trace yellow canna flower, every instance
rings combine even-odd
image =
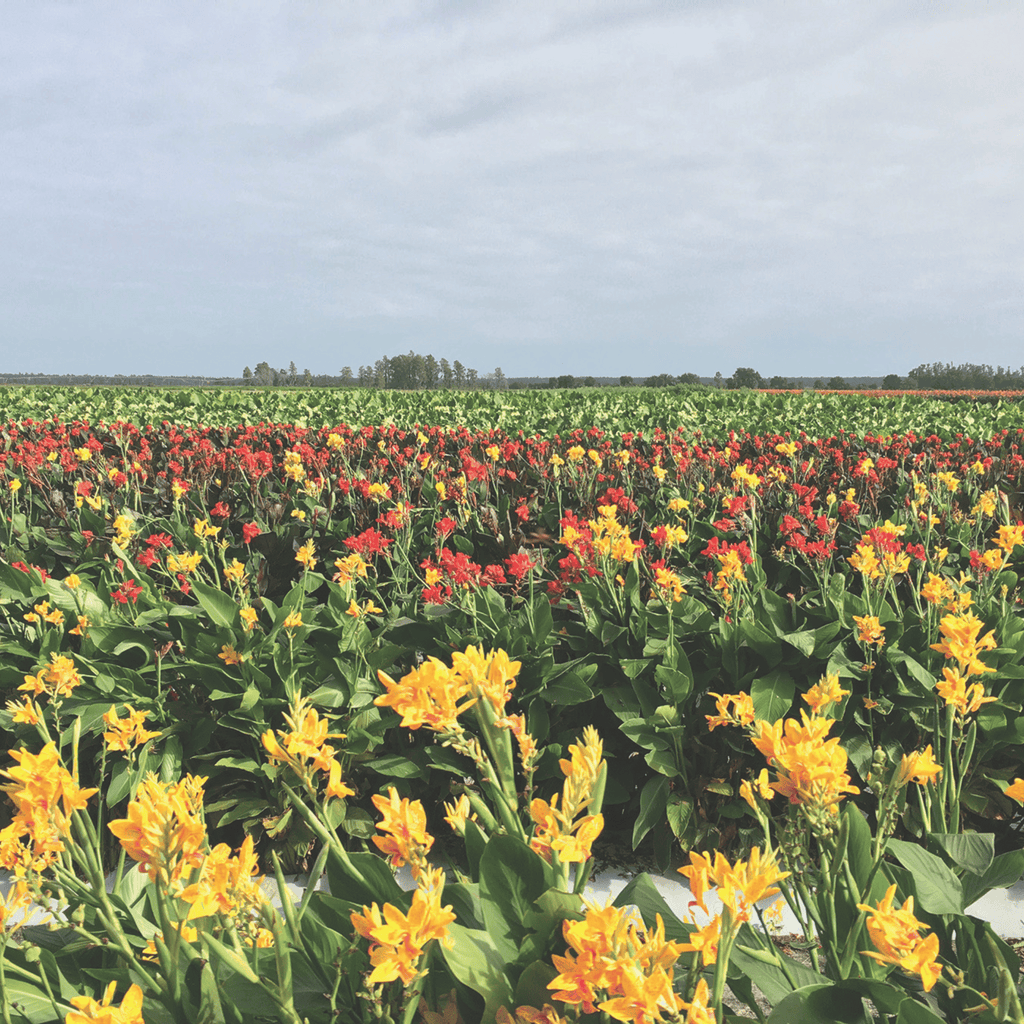
[[[106,989],[101,1003],[89,996],[71,996],[70,1003],[75,1008],[65,1016],[65,1024],[145,1024],[142,1014],[143,992],[139,985],[132,983],[118,1007],[112,1005],[117,986],[117,981],[111,981]]]
[[[177,783],[162,783],[154,773],[149,773],[139,785],[135,799],[128,804],[128,818],[110,822],[108,826],[129,856],[138,862],[152,882],[158,880],[166,887],[183,878],[194,868],[201,866],[203,858],[201,850],[205,837],[205,828],[200,817],[202,802],[202,787],[207,779],[189,776]]]
[[[755,715],[752,699],[749,693],[729,694],[712,693],[708,694],[716,699],[717,716],[706,715],[709,731],[713,731],[716,727],[726,725],[746,726],[754,722]],[[730,711],[730,704],[733,710]]]
[[[218,658],[224,661],[226,666],[231,666],[241,664],[245,658],[241,654],[234,649],[233,645],[227,644],[222,646],[221,651],[218,655]]]
[[[369,908],[364,905],[362,914],[352,912],[351,921],[357,933],[371,942],[369,953],[373,970],[366,979],[369,986],[400,980],[407,987],[418,975],[418,963],[429,942],[433,940],[447,941],[448,927],[456,919],[451,906],[442,907],[440,903],[443,886],[443,873],[438,871],[429,888],[418,887],[414,892],[408,916],[390,904],[385,904],[382,911],[375,902]]]
[[[839,704],[843,697],[850,695],[850,691],[841,690],[838,674],[826,674],[804,695],[804,699],[811,708],[814,714],[818,714],[825,707],[832,703]]]
[[[161,734],[147,730],[143,725],[149,713],[145,711],[136,712],[130,705],[125,704],[126,719],[120,719],[117,714],[115,705],[112,704],[109,711],[102,716],[108,728],[103,737],[108,750],[126,751],[136,747]]]
[[[1005,795],[1019,802],[1024,803],[1024,779],[1017,778],[1005,791]]]
[[[250,606],[244,606],[239,609],[239,614],[245,631],[251,631],[255,626],[258,618],[258,614],[255,609]]]
[[[895,964],[908,973],[917,974],[921,979],[925,991],[930,991],[942,973],[942,968],[935,962],[939,948],[938,936],[933,933],[923,940],[920,931],[927,926],[913,917],[914,900],[911,895],[898,910],[892,906],[896,888],[894,883],[875,907],[861,904],[857,908],[869,914],[866,925],[876,951],[864,951],[864,954],[881,962]]]
[[[314,543],[311,539],[300,547],[294,559],[301,563],[306,571],[314,571],[317,562]]]
[[[853,616],[853,620],[859,629],[858,638],[864,644],[876,644],[880,649],[884,644],[884,633],[885,627],[881,625],[877,616]]]
[[[916,751],[902,757],[896,785],[903,786],[913,780],[923,787],[929,782],[935,782],[942,770],[941,766],[935,762],[931,744],[929,744],[923,752]]]

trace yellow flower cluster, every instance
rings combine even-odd
[[[618,562],[632,562],[636,559],[637,546],[630,536],[629,527],[618,522],[616,517],[618,509],[616,505],[606,505],[598,508],[598,518],[588,522],[592,533],[591,544],[595,553],[602,557],[609,557]]]
[[[128,989],[119,1006],[113,1006],[113,1000],[117,986],[117,981],[109,981],[101,1002],[89,996],[71,996],[70,1003],[75,1008],[65,1016],[65,1024],[145,1024],[142,1013],[143,993],[139,985],[133,983]]]
[[[584,815],[591,802],[599,777],[606,766],[602,758],[603,744],[595,728],[589,726],[584,729],[582,743],[569,745],[570,759],[560,759],[560,766],[565,778],[559,804],[559,794],[553,795],[550,802],[535,797],[530,806],[531,817],[537,827],[530,846],[550,863],[554,850],[563,863],[581,863],[589,858],[593,842],[601,833],[604,822],[602,814]]]
[[[144,869],[151,881],[159,880],[163,887],[179,886],[191,871],[202,865],[205,828],[201,818],[204,779],[189,775],[178,782],[164,783],[153,773],[149,773],[139,784],[135,799],[127,805],[127,818],[110,822],[109,829],[120,841],[124,851]]]
[[[287,479],[297,482],[303,480],[306,475],[301,456],[298,452],[289,451],[284,454],[284,472]]]
[[[422,871],[428,867],[426,856],[435,840],[426,830],[426,813],[421,802],[400,798],[395,787],[389,787],[388,796],[374,795],[371,800],[383,819],[376,827],[385,833],[384,837],[373,836],[373,842],[387,857],[392,867],[398,868],[409,862],[413,878],[417,879]]]
[[[453,653],[451,667],[432,657],[397,682],[381,670],[377,677],[388,692],[375,699],[375,705],[391,707],[402,716],[401,725],[414,730],[424,725],[436,732],[455,729],[459,715],[482,697],[489,699],[497,712],[501,713],[511,694],[521,663],[510,660],[502,649],[485,653],[483,649],[470,646],[466,651]]]
[[[866,927],[876,951],[863,951],[865,955],[884,963],[894,964],[906,972],[920,976],[925,991],[930,991],[942,974],[942,967],[935,962],[939,951],[939,938],[934,932],[926,938],[921,937],[921,929],[928,927],[913,916],[914,901],[911,895],[899,909],[892,906],[896,888],[894,883],[875,907],[858,903],[858,909],[867,913]]]
[[[126,719],[119,719],[115,705],[112,704],[109,711],[102,716],[108,731],[104,732],[103,738],[108,750],[127,751],[136,747],[161,734],[147,730],[143,725],[149,713],[145,711],[136,711],[129,705],[125,704]]]
[[[930,645],[932,649],[939,651],[948,659],[957,661],[957,668],[943,668],[943,679],[937,682],[936,689],[947,705],[954,707],[959,717],[975,712],[985,703],[995,701],[995,697],[985,695],[984,685],[980,682],[968,683],[971,677],[996,670],[981,661],[980,656],[983,651],[996,649],[997,645],[993,630],[978,638],[984,623],[972,613],[968,611],[961,614],[943,616],[940,625],[940,631],[943,637],[943,642]]]
[[[753,847],[747,861],[738,860],[732,866],[719,850],[713,855],[690,852],[690,865],[678,869],[679,873],[687,877],[695,902],[705,913],[709,913],[704,898],[713,885],[724,907],[730,909],[733,924],[750,920],[750,911],[757,902],[778,894],[777,883],[789,876],[790,872],[782,871],[773,852],[762,853],[759,847]]]
[[[64,849],[63,839],[69,832],[69,818],[75,810],[84,809],[89,797],[97,793],[97,789],[80,789],[76,780],[62,764],[55,743],[49,741],[38,755],[23,748],[7,751],[18,765],[0,774],[11,781],[0,787],[15,804],[15,817],[0,833],[0,866],[23,876],[26,870],[41,871]]]
[[[288,766],[296,776],[308,786],[313,787],[317,771],[329,773],[325,798],[343,798],[354,795],[354,791],[341,781],[341,764],[335,758],[336,751],[326,740],[334,738],[344,738],[343,734],[328,733],[329,722],[321,718],[315,708],[310,707],[308,699],[297,694],[292,700],[290,710],[284,717],[290,729],[274,731],[268,730],[262,734],[261,741],[270,759]]]
[[[46,693],[52,698],[69,696],[75,687],[81,684],[81,679],[75,667],[73,659],[65,655],[51,654],[50,664],[43,667],[34,675],[25,675],[23,684],[18,687],[19,691],[31,691],[34,697]]]
[[[356,932],[371,943],[369,953],[373,969],[366,980],[369,986],[400,980],[406,987],[418,977],[418,965],[428,943],[433,940],[448,941],[448,926],[456,919],[451,907],[441,905],[444,882],[443,870],[432,869],[423,872],[413,896],[409,913],[405,914],[391,904],[385,904],[382,911],[375,901],[370,907],[363,906],[361,913],[352,912],[351,920]]]
[[[579,1008],[584,1015],[602,1011],[615,1020],[652,1022],[680,1012],[688,1005],[673,991],[673,967],[683,949],[683,944],[666,940],[663,921],[658,914],[654,928],[647,929],[635,908],[602,907],[587,903],[583,921],[566,920],[563,924],[563,936],[569,947],[564,956],[553,955],[552,961],[559,974],[548,985],[554,999]],[[516,1012],[520,1020],[543,1020],[532,1007],[519,1007]],[[506,1010],[497,1020],[512,1020]]]
[[[756,723],[752,742],[776,771],[777,781],[770,785],[773,790],[789,799],[790,803],[802,805],[812,815],[821,811],[834,816],[844,794],[857,794],[860,790],[850,785],[851,779],[847,771],[848,756],[836,737],[826,739],[834,723],[834,719],[809,716],[802,710],[800,723],[792,719],[776,721],[773,725],[762,721]]]
[[[48,600],[33,606],[33,612],[27,613],[22,618],[30,624],[36,624],[42,621],[52,625],[61,625],[64,621],[64,613],[59,609],[50,610],[50,604]]]

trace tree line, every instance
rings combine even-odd
[[[639,387],[709,386],[732,390],[746,388],[837,390],[858,389],[921,390],[1024,391],[1024,366],[1018,369],[984,364],[931,363],[918,365],[903,376],[891,373],[881,377],[862,376],[847,378],[835,375],[827,378],[764,376],[751,367],[738,367],[731,376],[701,377],[688,371],[677,375],[665,373],[636,378],[625,374],[615,377],[578,376],[566,374],[544,378],[508,378],[499,367],[484,375],[458,361],[410,352],[406,354],[381,358],[356,370],[346,365],[336,374],[313,374],[308,368],[300,372],[292,360],[288,368],[276,369],[263,360],[253,369],[245,367],[241,378],[194,375],[161,375],[16,373],[0,374],[0,385],[104,385],[142,387],[234,387],[238,385],[260,387],[356,387],[405,390],[462,389],[556,389],[606,386]]]

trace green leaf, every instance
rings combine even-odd
[[[163,748],[159,775],[163,783],[177,782],[181,775],[181,770],[183,759],[183,751],[181,739],[175,735],[170,735],[163,743]]]
[[[658,775],[647,781],[641,793],[639,813],[634,824],[632,841],[634,850],[651,829],[665,817],[669,790],[669,780],[664,776]]]
[[[799,631],[783,635],[780,639],[789,644],[806,657],[810,657],[813,653],[817,642],[816,631]]]
[[[656,887],[649,873],[643,872],[632,879],[614,900],[614,906],[619,907],[635,905],[648,926],[654,925],[658,914],[662,916],[665,927],[665,937],[670,941],[685,941],[695,929],[692,925],[684,924],[674,913]]]
[[[962,868],[976,876],[983,876],[993,863],[995,854],[994,835],[990,833],[929,833],[928,840],[938,845],[951,859],[955,868]]]
[[[917,905],[929,914],[963,914],[963,890],[960,881],[939,857],[911,843],[897,840],[890,840],[887,848],[912,875]]]
[[[870,1018],[866,1013],[860,995],[831,984],[811,984],[792,992],[776,1005],[768,1020],[768,1024],[870,1024]]]
[[[908,996],[900,1005],[896,1024],[944,1024],[944,1018],[937,1015],[925,1005]]]
[[[17,1016],[12,1017],[13,1024],[19,1024],[23,1021],[33,1024],[50,1024],[54,1021],[53,1008],[44,990],[19,979],[12,979],[8,972],[2,997],[6,1005],[18,1004]],[[72,1007],[57,1000],[62,1017],[72,1011]]]
[[[513,991],[505,970],[506,961],[487,931],[467,928],[454,922],[449,928],[449,936],[454,940],[451,949],[440,943],[442,956],[455,978],[481,995],[485,1002],[482,1020],[494,1020],[500,1007],[513,1007]]]
[[[218,588],[205,583],[198,579],[193,579],[190,584],[198,602],[217,626],[231,628],[238,619],[238,605],[231,596]]]
[[[519,978],[516,986],[513,1005],[517,1007],[524,1005],[538,1007],[551,1002],[551,991],[547,986],[558,974],[557,970],[548,962],[537,960],[526,966]]]
[[[1013,850],[996,856],[988,870],[979,878],[973,875],[965,875],[961,880],[963,887],[965,905],[969,907],[977,900],[993,889],[1007,887],[1018,881],[1024,874],[1024,850]]]
[[[693,685],[693,679],[687,663],[685,666],[686,672],[660,663],[655,670],[655,679],[658,684],[666,688],[674,701],[678,703],[683,702],[690,692]]]
[[[540,954],[532,948],[532,925],[536,912],[534,903],[550,886],[548,865],[525,842],[514,836],[499,834],[491,837],[480,858],[480,896],[486,928],[495,945],[509,964],[519,962],[521,957],[532,959]]]
[[[755,717],[759,720],[773,723],[784,717],[791,708],[796,688],[795,682],[790,674],[779,668],[765,676],[751,682],[750,692],[754,707]]]
[[[427,771],[423,766],[408,758],[397,755],[386,755],[372,759],[368,765],[379,773],[396,778],[409,778],[426,779]]]

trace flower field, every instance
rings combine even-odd
[[[761,990],[775,1021],[1022,1021],[1016,953],[964,909],[985,892],[1024,876],[1019,830],[1024,789],[1024,626],[1020,612],[1022,432],[1014,405],[820,395],[597,393],[558,411],[545,394],[395,395],[219,393],[38,390],[14,393],[0,453],[0,679],[6,747],[0,864],[14,879],[1,901],[3,1021],[169,1021],[728,1021]],[[687,875],[696,901],[691,921],[676,918],[642,874],[607,908],[582,900],[596,857],[610,840]],[[762,900],[780,891],[806,928],[817,973],[782,955],[758,927]],[[331,886],[277,912],[264,901],[256,877],[326,871]],[[32,903],[59,913],[52,923],[13,927]],[[719,916],[702,910],[710,888],[723,900]],[[410,868],[415,888],[403,891],[392,872]]]

